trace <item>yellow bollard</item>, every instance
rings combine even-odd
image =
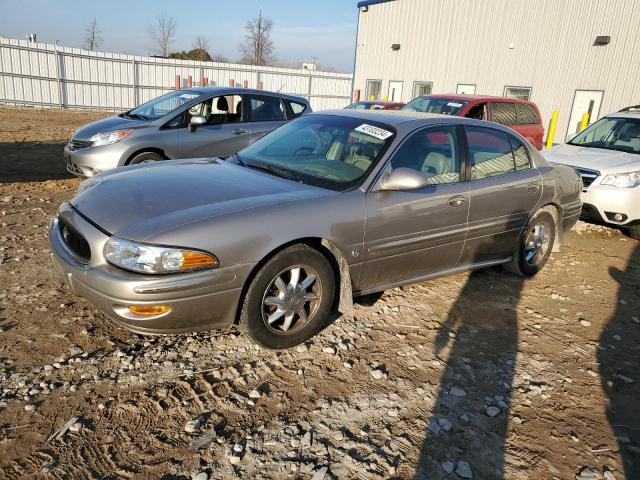
[[[547,132],[546,148],[551,148],[553,144],[554,139],[558,120],[559,113],[556,109],[552,112],[552,116],[549,125],[548,134]]]
[[[582,117],[580,128],[580,132],[582,132],[589,124],[589,120],[590,116],[588,112],[585,112]]]
[[[375,101],[375,96],[373,95],[370,96],[370,101]]]

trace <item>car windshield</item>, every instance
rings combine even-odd
[[[454,115],[454,116],[458,115],[469,102],[452,99],[428,97],[427,96],[416,98],[400,109],[406,111]]]
[[[591,125],[568,142],[569,144],[590,147],[621,151],[637,154],[640,154],[640,118],[605,117]]]
[[[359,185],[381,156],[392,140],[395,133],[394,127],[379,122],[357,118],[328,115],[310,115],[296,120],[281,127],[243,150],[235,157],[235,161],[247,167],[263,170],[269,173],[307,184],[339,191],[345,191]]]
[[[184,104],[202,95],[202,92],[192,91],[182,91],[178,90],[165,94],[135,108],[123,114],[124,117],[137,118],[147,120],[154,120],[163,117]]]

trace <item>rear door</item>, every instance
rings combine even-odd
[[[287,110],[284,102],[281,98],[272,96],[251,94],[246,96],[247,100],[247,112],[250,128],[250,144],[263,136],[281,126],[287,122]]]
[[[190,108],[186,113],[185,125],[179,131],[179,152],[180,158],[190,158],[220,156],[227,156],[237,152],[248,145],[250,140],[250,132],[243,106],[242,95],[225,95],[210,98]],[[198,127],[193,131],[189,131],[188,123],[192,115],[203,115],[207,120],[207,124]]]
[[[401,191],[369,191],[366,197],[366,223],[364,249],[364,265],[360,288],[361,291],[373,290],[399,284],[454,267],[459,259],[466,234],[469,203],[469,185],[461,174],[464,163],[460,138],[463,131],[454,126],[423,128],[411,134],[392,156],[386,168],[387,172],[397,168],[410,168],[421,172],[427,176],[429,185],[422,189]]]
[[[470,204],[468,224],[468,233],[460,263],[467,264],[504,258],[513,254],[519,234],[540,198],[542,190],[542,178],[537,168],[533,168],[528,148],[516,137],[499,130],[487,127],[465,127],[465,139],[467,143],[468,174],[470,193]]]

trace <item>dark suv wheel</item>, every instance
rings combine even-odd
[[[269,260],[258,272],[247,289],[240,317],[239,328],[257,343],[265,347],[275,349],[289,348],[303,342],[317,333],[325,326],[330,315],[335,291],[335,275],[330,263],[320,252],[306,245],[299,244],[286,248]]]
[[[518,243],[517,249],[511,262],[504,266],[507,270],[517,275],[528,277],[535,275],[544,267],[551,253],[556,235],[555,227],[555,221],[551,213],[545,210],[539,210],[530,221],[525,230]]]

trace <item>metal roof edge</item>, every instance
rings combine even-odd
[[[357,3],[357,7],[360,8],[366,6],[374,5],[377,4],[390,2],[396,0],[362,0]]]

